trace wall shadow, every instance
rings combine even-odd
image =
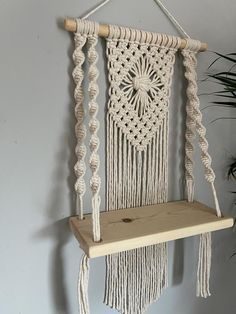
[[[68,84],[67,89],[69,97],[69,102],[66,106],[68,113],[64,121],[64,133],[60,139],[58,145],[59,149],[54,162],[55,167],[51,178],[52,186],[48,196],[49,203],[45,210],[46,214],[52,223],[34,234],[34,239],[47,239],[49,238],[53,240],[54,246],[50,256],[49,273],[51,284],[51,290],[54,307],[54,312],[57,314],[70,314],[70,310],[67,293],[66,285],[65,281],[67,269],[65,267],[65,246],[72,235],[69,226],[69,217],[57,220],[59,216],[72,216],[76,214],[75,205],[75,199],[74,184],[75,182],[74,167],[76,161],[75,150],[76,141],[74,129],[75,123],[76,123],[74,113],[74,87],[72,79],[73,64],[72,55],[74,49],[73,42],[73,34],[68,34],[71,38],[70,44],[65,55],[70,60],[64,75],[68,74]],[[69,193],[66,196],[69,200],[69,208],[61,208],[63,203],[65,205],[65,178]],[[63,19],[57,19],[57,27],[64,32]]]
[[[51,253],[50,259],[49,272],[49,276],[51,279],[51,292],[54,303],[55,309],[55,313],[60,314],[68,314],[70,313],[67,295],[66,292],[67,291],[66,287],[65,278],[66,270],[64,264],[64,257],[65,259],[64,251],[64,247],[67,243],[71,235],[69,228],[68,218],[64,218],[42,229],[35,234],[34,237],[42,239],[43,238],[53,238],[55,243],[54,248]]]
[[[184,77],[184,71],[183,66],[182,59],[179,52],[178,58],[176,58],[175,67],[175,73],[178,73],[178,78],[176,75],[174,76],[172,89],[177,92],[175,97],[176,98],[172,99],[173,106],[171,109],[172,118],[171,133],[176,136],[172,136],[175,140],[172,139],[171,144],[171,151],[172,153],[170,157],[169,163],[171,166],[171,179],[169,176],[169,182],[173,182],[170,191],[172,199],[185,199],[184,191],[184,187],[185,183],[184,178],[184,157],[185,153],[184,144],[185,140],[184,136],[185,130],[185,121],[186,113],[185,109],[186,99],[186,82],[179,79],[179,75],[180,76]],[[183,280],[184,266],[184,240],[180,239],[173,242],[173,261],[172,284],[177,285],[181,284]]]
[[[173,267],[172,284],[174,286],[181,284],[183,280],[184,266],[184,240],[182,239],[178,240],[175,240],[174,243],[173,263]]]

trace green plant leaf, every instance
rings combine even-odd
[[[236,89],[236,80],[220,76],[214,75],[209,75],[210,77],[215,79],[219,81],[228,87],[233,87],[231,88]]]
[[[235,160],[229,165],[228,174],[227,172],[228,178],[233,177],[235,180],[236,178],[236,160]]]
[[[219,57],[214,60],[208,67],[208,69],[212,68],[212,67],[217,61],[221,59],[225,59],[231,62],[236,63],[236,59],[230,57],[230,56],[234,56],[236,55],[235,53],[231,53],[224,55],[220,53],[216,52],[214,52],[215,54],[219,56]]]
[[[236,78],[236,73],[228,71],[229,72],[219,72],[214,75],[219,76],[224,75],[228,77],[229,76],[235,76]]]
[[[227,98],[234,99],[236,98],[234,95],[229,95],[225,94],[227,95],[215,93],[216,96],[219,97]],[[225,92],[226,94],[226,91]],[[228,91],[227,92],[228,94]]]
[[[221,101],[223,102],[215,101],[212,103],[220,105],[224,105],[229,106],[236,107],[236,102],[227,102]]]
[[[236,59],[229,57],[230,56],[235,54],[232,54],[232,53],[224,55],[220,53],[216,52],[216,56],[217,55],[221,58],[225,59],[234,63],[236,63]]]

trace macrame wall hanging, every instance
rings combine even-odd
[[[150,304],[157,300],[168,283],[167,265],[168,261],[168,252],[167,241],[199,234],[200,238],[197,277],[197,296],[206,297],[210,295],[209,284],[211,261],[211,231],[227,228],[233,226],[233,218],[222,217],[219,206],[214,185],[215,175],[211,166],[211,159],[208,153],[208,147],[197,95],[196,54],[201,50],[205,50],[205,45],[196,40],[186,39],[111,25],[102,25],[86,20],[65,20],[66,30],[74,31],[75,49],[73,55],[75,65],[73,76],[76,87],[74,95],[76,103],[75,112],[77,123],[75,128],[77,140],[76,153],[78,160],[75,166],[77,203],[78,216],[70,219],[71,227],[85,254],[82,258],[79,279],[79,305],[81,314],[89,314],[88,291],[89,257],[106,256],[106,271],[104,303],[124,314],[143,314]],[[168,143],[170,92],[176,53],[181,48],[187,83],[187,90],[185,146],[186,201],[168,202]],[[99,122],[97,118],[98,107],[97,98],[99,90],[96,46],[98,41],[98,34],[106,38],[106,51],[109,85],[107,111],[107,138],[106,142],[107,174],[106,184],[107,212],[100,213],[100,192],[101,180],[99,174]],[[197,134],[201,153],[201,158],[205,171],[205,177],[212,189],[216,213],[204,205],[194,201],[193,155],[194,151],[193,140]],[[86,169],[87,158],[92,172],[90,183],[92,194],[92,215],[83,215],[83,198],[86,188],[84,177]],[[88,110],[90,118],[88,128],[90,132],[89,146],[91,153],[88,158],[85,144],[86,130],[84,116]],[[86,74],[90,83],[88,87],[89,103],[84,105],[84,94],[83,81]],[[86,57],[88,62],[88,73],[84,73],[84,65]]]

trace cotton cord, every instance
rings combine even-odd
[[[168,202],[168,155],[169,109],[170,92],[176,52],[180,46],[180,39],[176,37],[151,33],[117,26],[110,26],[106,52],[108,61],[109,97],[107,116],[107,210],[113,210]],[[73,55],[75,66],[73,73],[75,84],[75,114],[77,122],[75,128],[77,143],[76,148],[77,162],[75,166],[76,181],[75,186],[77,197],[77,210],[79,210],[79,218],[83,220],[83,196],[85,192],[85,181],[84,183],[86,149],[84,144],[86,133],[84,121],[84,96],[82,87],[84,78],[83,66],[85,59],[83,48],[87,42],[88,73],[89,87],[88,85],[89,102],[88,106],[90,139],[89,144],[91,152],[89,162],[92,173],[90,184],[92,195],[92,217],[94,241],[101,241],[99,216],[101,199],[100,194],[101,180],[99,174],[99,122],[97,118],[98,108],[97,98],[99,91],[97,80],[99,75],[97,67],[98,56],[96,49],[99,24],[86,20],[77,20],[78,30],[75,34],[75,51]],[[124,314],[143,314],[151,303],[158,299],[168,284],[168,249],[166,243],[160,244],[106,256],[106,278],[104,303]],[[200,48],[200,42],[186,38],[186,48],[182,52],[184,58],[185,76],[188,82],[187,93],[187,118],[186,125],[185,166],[188,201],[194,200],[193,153],[193,138],[197,133],[206,180],[211,184],[217,215],[221,216],[219,205],[214,184],[215,174],[212,168],[206,137],[206,130],[202,123],[202,117],[197,96],[196,55]],[[200,235],[197,277],[197,295],[204,297],[210,295],[209,285],[211,262],[211,233]],[[85,254],[82,258],[78,286],[80,313],[89,314],[88,292],[89,260]]]
[[[215,178],[215,174],[211,164],[212,164],[212,160],[208,152],[208,143],[206,137],[206,129],[203,125],[202,120],[202,114],[200,110],[200,104],[199,99],[197,95],[197,76],[196,71],[197,61],[196,57],[197,47],[191,46],[191,48],[188,44],[188,49],[196,49],[195,51],[185,50],[181,51],[184,58],[183,62],[185,67],[185,76],[188,82],[187,91],[188,105],[186,106],[191,108],[186,115],[191,116],[190,121],[188,125],[187,130],[191,130],[190,133],[193,132],[193,128],[195,128],[199,138],[199,146],[201,150],[201,160],[203,164],[205,173],[205,177],[207,181],[211,184],[216,211],[217,216],[220,217],[222,216],[220,211],[219,204],[216,192],[214,185]],[[193,150],[190,145],[188,149],[189,151]],[[189,159],[189,164],[192,164],[193,161]],[[188,140],[186,145],[189,144],[189,140]],[[192,134],[191,136],[191,142],[192,140]]]
[[[91,172],[92,170],[92,176],[90,181],[90,185],[92,193],[92,206],[93,234],[95,242],[99,242],[101,238],[100,231],[100,205],[101,201],[100,192],[101,180],[98,172],[100,164],[100,159],[98,153],[99,145],[100,143],[98,135],[99,126],[99,122],[97,118],[98,108],[97,98],[99,91],[97,81],[99,74],[98,68],[97,67],[98,55],[96,51],[96,46],[98,41],[97,36],[93,35],[88,35],[88,57],[89,69],[88,73],[89,79],[89,86],[88,90],[89,94],[89,116],[90,114],[89,128],[91,136],[89,144],[91,152],[90,161],[89,161]],[[95,31],[98,32],[98,26]]]
[[[198,266],[197,269],[197,284],[196,293],[197,297],[201,297],[206,298],[211,295],[209,286],[211,267],[211,256],[212,252],[211,245],[211,233],[205,233],[200,235],[199,248]]]
[[[89,122],[90,140],[89,144],[91,152],[89,163],[92,172],[92,176],[90,181],[90,185],[92,193],[92,205],[93,235],[94,241],[100,241],[100,224],[99,220],[100,202],[100,178],[98,173],[100,160],[97,152],[99,147],[99,140],[98,135],[99,123],[96,118],[98,110],[97,98],[99,90],[98,89],[97,80],[99,73],[96,65],[98,58],[96,50],[98,28],[98,24],[90,21],[85,21],[77,20],[77,23],[79,31],[75,33],[74,39],[75,43],[75,48],[73,56],[75,67],[72,74],[75,84],[74,99],[75,97],[75,114],[77,122],[75,128],[75,132],[77,141],[76,150],[76,155],[78,159],[75,166],[75,172],[77,179],[75,184],[75,188],[77,195],[77,210],[79,210],[79,218],[83,220],[83,198],[86,188],[84,178],[86,168],[85,164],[86,150],[85,142],[86,130],[84,122],[84,108],[83,104],[84,100],[83,86],[82,85],[85,75],[82,67],[85,60],[85,56],[83,49],[86,43],[88,44],[88,58],[89,68],[88,72],[89,84],[88,88],[89,100],[89,110],[90,118]],[[81,260],[78,284],[78,294],[80,314],[89,314],[88,288],[89,272],[89,258],[84,254]]]
[[[75,127],[75,131],[77,142],[76,146],[75,151],[77,157],[77,161],[74,167],[74,169],[77,179],[75,184],[76,198],[76,210],[78,215],[80,219],[83,219],[83,197],[85,193],[86,189],[84,177],[86,170],[85,160],[86,152],[86,147],[84,142],[86,135],[86,129],[84,123],[84,108],[83,104],[84,98],[83,88],[82,85],[84,77],[84,72],[82,68],[83,64],[85,60],[85,56],[82,50],[85,44],[87,39],[86,35],[82,34],[75,34],[74,39],[75,45],[75,49],[73,54],[73,58],[75,66],[72,74],[75,84],[74,96],[76,104],[75,105],[75,115],[77,122]]]
[[[154,0],[156,3],[166,15],[169,19],[175,26],[178,30],[184,37],[188,38],[190,37],[180,24],[177,20],[170,12],[164,4],[159,0]]]
[[[156,3],[158,5],[168,18],[174,25],[177,29],[184,37],[188,38],[190,37],[177,20],[173,15],[167,8],[160,0],[154,0]],[[81,17],[82,21],[86,19],[95,13],[99,10],[109,2],[112,0],[104,0],[86,13],[86,14]]]
[[[103,1],[94,8],[90,10],[89,11],[89,12],[85,14],[85,15],[80,18],[82,19],[86,19],[90,16],[96,12],[101,8],[107,4],[107,3],[111,1],[112,0],[107,0]]]
[[[167,202],[168,182],[168,141],[169,119],[169,105],[170,89],[173,73],[173,66],[179,42],[168,38],[152,37],[150,33],[112,26],[110,30],[110,36],[107,40],[107,50],[109,89],[109,99],[107,117],[107,163],[108,167],[107,194],[107,210],[113,210],[159,203]],[[151,246],[111,255],[106,258],[106,277],[104,302],[113,309],[117,309],[121,314],[143,314],[151,303],[157,300],[168,285],[168,276],[167,272],[168,252],[167,243]],[[175,45],[176,49],[165,47]],[[137,44],[139,39],[143,44]],[[164,46],[159,46],[162,41]],[[150,50],[150,41],[152,45]]]
[[[185,48],[182,52],[184,60],[183,61],[185,68],[185,76],[188,82],[187,91],[187,104],[186,109],[187,113],[186,124],[186,139],[185,152],[186,150],[185,162],[187,190],[188,201],[192,202],[194,197],[194,188],[193,165],[193,141],[195,130],[199,137],[199,144],[201,151],[201,159],[204,166],[206,180],[211,184],[211,186],[215,203],[216,213],[219,218],[221,214],[217,197],[214,185],[215,175],[211,165],[211,158],[208,152],[208,143],[206,139],[206,130],[202,123],[202,115],[200,109],[199,99],[197,95],[197,78],[196,69],[197,63],[196,54],[200,48],[199,42],[195,42],[192,40],[187,40],[186,50]],[[200,234],[198,263],[197,274],[197,287],[196,292],[197,296],[206,297],[210,296],[209,282],[210,278],[211,260],[211,233]]]
[[[81,259],[79,276],[78,283],[78,293],[79,313],[82,314],[88,314],[90,313],[89,306],[88,293],[89,273],[89,258],[86,256],[88,255],[83,255]]]
[[[76,85],[74,95],[76,103],[75,110],[75,114],[77,121],[75,131],[77,140],[76,153],[78,160],[75,166],[75,173],[77,177],[75,188],[77,195],[77,212],[79,208],[79,218],[83,220],[83,198],[86,188],[84,178],[86,167],[85,163],[86,147],[84,143],[86,132],[86,128],[84,124],[84,114],[83,101],[84,99],[82,83],[84,78],[84,72],[82,68],[85,58],[85,56],[82,49],[87,41],[88,44],[88,54],[89,72],[88,70],[89,82],[88,92],[89,94],[89,113],[90,115],[89,128],[91,136],[89,145],[91,152],[89,163],[92,174],[90,185],[92,193],[92,205],[93,237],[96,242],[100,241],[100,220],[99,216],[100,210],[100,190],[101,180],[98,172],[100,161],[98,153],[99,143],[98,131],[99,127],[99,122],[96,117],[98,112],[97,98],[99,91],[97,83],[99,72],[96,65],[98,59],[98,55],[96,49],[99,26],[97,23],[90,21],[84,21],[77,19],[77,29],[79,30],[75,35],[75,50],[73,56],[75,67],[73,71],[73,77]]]
[[[154,45],[164,46],[168,48],[179,49],[181,46],[181,39],[178,37],[164,34],[160,34],[141,30],[130,28],[114,25],[109,25],[109,33],[107,38],[109,39],[123,41],[129,41],[137,43],[135,44],[140,44],[145,46],[145,44]]]

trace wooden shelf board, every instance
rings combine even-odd
[[[170,202],[162,204],[132,208],[121,210],[106,212],[101,212],[100,218],[101,228],[101,233],[102,241],[98,243],[93,242],[92,231],[92,221],[91,214],[85,215],[85,220],[79,220],[77,216],[70,218],[70,226],[81,247],[90,258],[107,255],[146,246],[192,236],[206,232],[210,232],[227,228],[232,227],[234,222],[232,218],[228,217],[218,218],[214,210],[198,202],[189,203],[186,201],[178,201],[176,202]]]

